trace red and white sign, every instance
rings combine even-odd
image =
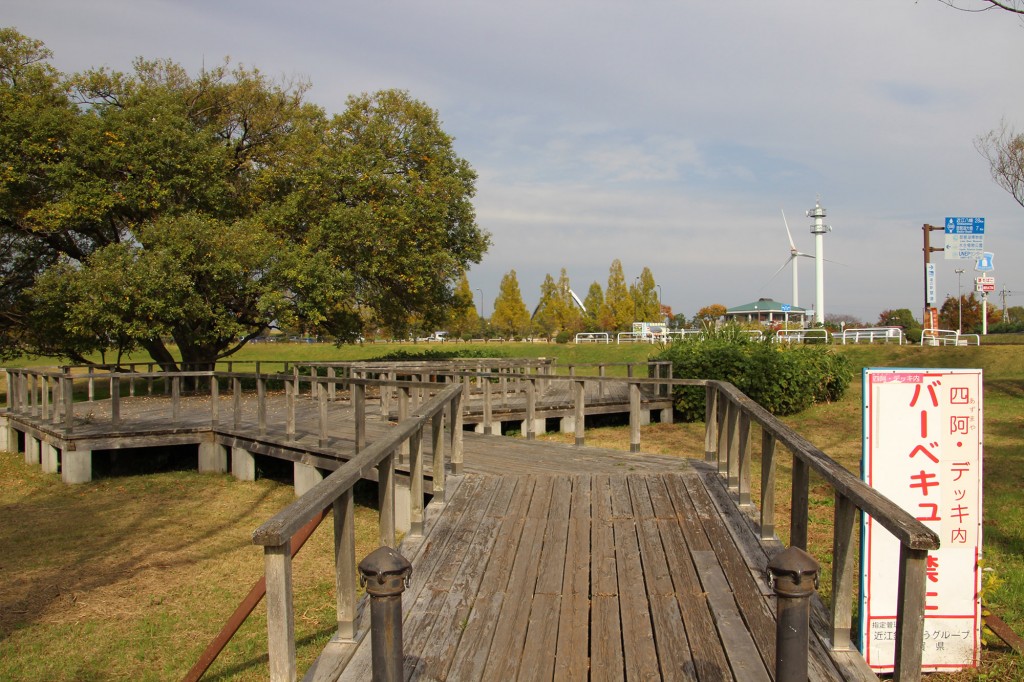
[[[980,565],[982,541],[982,370],[932,369],[864,369],[864,406],[863,479],[940,535],[940,549],[928,553],[924,637],[922,644],[922,670],[927,672],[955,670],[977,666],[980,658],[981,607],[980,598]],[[865,515],[862,529],[861,622],[861,650],[869,666],[878,673],[892,671],[894,666],[899,554],[899,542],[871,518]]]
[[[981,292],[995,292],[995,277],[977,277],[975,280],[975,290]]]

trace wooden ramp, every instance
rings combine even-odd
[[[750,569],[699,474],[693,470],[676,474],[455,476],[447,503],[437,510],[425,537],[407,541],[400,549],[413,563],[412,581],[403,598],[406,678],[428,680],[771,680],[773,667],[775,630],[773,598],[763,578]],[[315,680],[367,680],[372,676],[369,637],[358,644],[333,643],[306,677]],[[811,680],[864,679],[862,675],[839,670],[820,646],[812,647]],[[369,622],[364,612],[359,635],[365,635]]]

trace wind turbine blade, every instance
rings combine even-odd
[[[788,222],[785,217],[784,210],[780,209],[784,222],[785,227],[791,250],[791,252],[797,252],[792,236],[791,232],[788,226]]]
[[[793,257],[791,256],[773,273],[771,277],[769,277],[761,287],[762,291],[765,286],[766,286],[784,269],[788,266],[793,259]]]

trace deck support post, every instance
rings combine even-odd
[[[41,468],[44,473],[58,473],[59,467],[58,447],[43,441],[41,453]]]
[[[10,420],[8,416],[2,415],[0,418],[0,451],[12,451],[17,448],[11,448],[11,431]],[[11,398],[8,392],[8,404],[10,404]],[[16,437],[14,440],[16,444]]]
[[[636,453],[640,452],[640,427],[642,423],[641,406],[640,385],[631,381],[628,385],[629,391],[629,411],[630,433],[630,453]],[[648,413],[648,424],[649,422],[649,411]]]
[[[814,558],[801,549],[791,546],[776,556],[768,565],[768,580],[777,598],[775,680],[808,680],[808,655],[810,598],[817,589],[820,566]]]
[[[254,456],[249,452],[243,448],[237,447],[231,447],[231,473],[237,479],[243,481],[252,481],[256,480],[255,462]]]
[[[403,666],[404,661],[402,627],[402,594],[413,569],[408,560],[395,550],[385,546],[379,548],[365,558],[359,564],[360,579],[370,597],[371,621],[370,629],[373,682],[399,682],[404,679]]]
[[[24,459],[26,464],[33,465],[40,465],[40,456],[41,444],[39,439],[26,433],[25,440],[25,448]]]
[[[585,441],[585,381],[581,380],[575,380],[574,383],[575,427],[575,445],[584,447]]]
[[[204,441],[199,444],[198,462],[198,469],[200,473],[226,473],[228,468],[227,448],[212,438]]]
[[[325,478],[323,474],[316,466],[299,462],[293,462],[293,481],[296,497],[300,497]]]
[[[88,450],[63,450],[61,458],[61,471],[62,481],[66,484],[73,484],[86,483],[91,481],[92,452]]]

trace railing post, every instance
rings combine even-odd
[[[381,460],[377,467],[378,473],[379,528],[380,541],[383,546],[392,547],[396,546],[395,535],[395,453],[391,452]]]
[[[256,379],[257,385],[257,414],[258,432],[260,436],[265,436],[267,428],[267,412],[266,389],[266,378],[262,375],[257,375]]]
[[[326,387],[321,383],[317,381],[314,384],[316,388],[316,392],[318,401],[319,427],[319,443],[320,447],[325,447],[328,442],[328,415],[327,394]]]
[[[574,395],[575,415],[575,445],[582,446],[585,444],[585,381],[581,380],[574,380],[573,382],[575,397]]]
[[[809,474],[809,466],[794,453],[792,467],[791,514],[790,544],[806,551],[808,534]]]
[[[776,447],[776,439],[769,431],[765,430],[762,433],[761,460],[761,473],[760,536],[761,540],[770,540],[774,538],[776,463],[775,453]]]
[[[326,372],[328,383],[328,399],[333,403],[336,399],[336,382],[332,380],[336,377],[336,372],[334,366],[327,366]]]
[[[730,492],[738,493],[739,483],[740,436],[741,406],[737,403],[730,400],[728,418],[727,486]]]
[[[292,593],[292,568],[289,541],[277,546],[269,546],[264,547],[266,586],[269,668],[270,679],[274,682],[294,682],[297,675],[295,647],[293,598]]]
[[[526,424],[525,435],[528,440],[532,440],[536,438],[536,388],[537,380],[531,374],[526,381]]]
[[[463,466],[463,432],[464,418],[462,410],[462,404],[468,388],[467,384],[463,383],[463,388],[462,392],[455,395],[452,400],[451,407],[451,411],[453,415],[453,422],[451,426],[451,461],[452,473],[455,475],[461,475]]]
[[[898,585],[895,654],[893,677],[894,682],[916,681],[920,679],[926,598],[927,573],[926,572],[927,550],[911,548],[901,543]]]
[[[410,388],[407,384],[399,387],[398,398],[398,410],[397,414],[399,424],[407,418],[409,413],[410,393]],[[408,454],[409,446],[407,441],[403,441],[398,450],[399,457]]]
[[[492,422],[492,391],[490,377],[482,377],[483,384],[482,388],[483,392],[483,433],[489,435],[493,435]]]
[[[423,483],[424,479],[423,454],[423,429],[421,425],[410,437],[410,505],[409,509],[410,519],[410,536],[420,537],[423,533]]]
[[[181,376],[176,374],[171,378],[172,402],[172,423],[176,425],[179,420],[181,411],[180,397],[181,397]]]
[[[296,397],[298,390],[298,384],[293,374],[293,378],[285,380],[286,406],[286,437],[289,442],[295,440],[296,432]]]
[[[111,424],[113,428],[119,427],[121,422],[120,413],[120,377],[116,375],[112,375],[110,379],[111,403]]]
[[[404,662],[402,624],[402,594],[413,569],[408,560],[395,550],[385,546],[377,549],[359,563],[360,578],[370,597],[371,621],[371,634],[372,678],[374,682],[401,682],[404,678],[403,668]]]
[[[51,383],[48,375],[44,374],[40,376],[41,383],[40,402],[40,418],[44,421],[48,421],[50,417],[50,397],[49,395]]]
[[[853,648],[850,637],[852,614],[852,596],[856,554],[858,549],[855,539],[857,524],[856,507],[850,499],[836,491],[835,496],[832,578],[831,617],[831,637],[833,650],[848,651]]]
[[[233,424],[236,429],[241,428],[242,414],[242,404],[241,400],[242,386],[241,378],[237,376],[233,378],[232,388],[233,392]]]
[[[356,597],[356,561],[354,514],[354,493],[352,488],[348,488],[333,502],[334,525],[337,617],[339,639],[352,640],[355,635]]]
[[[88,368],[88,402],[94,402],[95,398],[95,382],[94,367],[90,365]]]
[[[750,461],[751,457],[750,416],[744,411],[739,416],[739,439],[738,486],[737,490],[738,498],[738,504],[742,509],[751,506],[751,465]]]
[[[355,427],[355,452],[358,453],[365,447],[366,437],[366,407],[365,394],[366,388],[364,384],[358,383],[352,383],[350,389],[354,411]]]
[[[71,434],[73,430],[74,417],[73,394],[73,376],[69,374],[66,378],[62,379],[63,385],[62,392],[62,396],[64,407],[64,428],[65,434]]]
[[[628,386],[629,390],[629,396],[630,450],[631,454],[640,452],[640,389],[639,383],[629,382]]]
[[[820,565],[802,549],[791,546],[772,559],[768,566],[768,580],[777,597],[775,679],[781,681],[808,680],[808,655],[810,598],[817,588]]]
[[[219,381],[215,370],[210,372],[210,390],[211,412],[211,424],[214,428],[219,425]]]
[[[729,445],[729,433],[728,422],[732,405],[732,401],[727,398],[723,393],[719,395],[717,430],[717,444],[716,453],[718,473],[724,475],[727,471],[727,465]]]
[[[445,410],[439,410],[432,418],[431,430],[433,459],[432,464],[432,489],[435,496],[444,491],[445,483],[444,440],[444,432]]]

